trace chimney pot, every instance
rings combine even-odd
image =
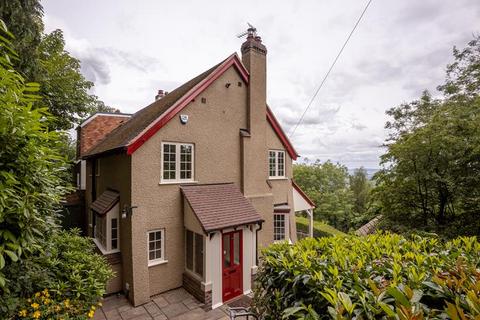
[[[156,101],[164,97],[167,93],[166,91],[160,89],[155,97],[155,101]]]

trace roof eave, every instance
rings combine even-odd
[[[267,119],[272,126],[275,132],[285,147],[290,156],[293,160],[296,160],[299,156],[292,144],[285,133],[271,110],[267,104]]]

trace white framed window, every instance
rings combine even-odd
[[[285,178],[285,151],[277,150],[269,150],[269,177],[272,178]]]
[[[94,241],[99,249],[104,254],[119,252],[120,248],[120,244],[119,221],[119,205],[117,204],[106,214],[101,216],[97,214],[93,213],[94,225]]]
[[[281,241],[286,239],[286,226],[287,216],[284,214],[279,214],[275,213],[274,216],[274,241]]]
[[[165,257],[165,229],[158,229],[156,230],[152,230],[147,233],[148,249],[148,265],[150,266],[166,262]]]
[[[162,163],[161,182],[165,183],[186,182],[194,180],[194,144],[184,143],[162,142]]]
[[[203,278],[203,268],[204,252],[203,235],[194,232],[186,229],[186,269]]]

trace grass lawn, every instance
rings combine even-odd
[[[329,225],[319,221],[314,221],[314,237],[319,237],[333,235],[346,235],[345,233],[340,231]],[[308,234],[309,219],[304,217],[296,216],[295,219],[296,219],[297,231],[301,231]]]

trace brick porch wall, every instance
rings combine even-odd
[[[211,290],[207,291],[204,291],[200,280],[194,277],[186,272],[183,272],[183,287],[198,300],[204,304],[204,310],[211,310],[212,306],[212,294]]]

